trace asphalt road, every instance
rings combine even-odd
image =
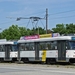
[[[0,63],[0,75],[75,75],[75,68],[74,67],[70,67],[66,66],[68,67],[61,66],[55,65],[57,66],[53,65],[43,65],[29,64],[17,64],[5,63],[7,64],[3,63],[4,64]]]

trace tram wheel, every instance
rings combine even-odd
[[[50,64],[50,59],[47,59],[46,62],[48,64]]]

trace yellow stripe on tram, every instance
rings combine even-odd
[[[42,60],[43,62],[46,61],[46,50],[43,50],[42,55]]]

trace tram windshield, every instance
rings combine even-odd
[[[75,49],[75,41],[71,41],[69,42],[70,46],[71,49]]]

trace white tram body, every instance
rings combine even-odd
[[[16,47],[18,46],[13,44],[15,43],[11,41],[2,41],[4,42],[0,42],[0,61],[8,61],[17,60],[18,53],[17,49],[15,52],[14,47]]]
[[[20,60],[25,62],[28,61],[40,61],[48,63],[63,62],[70,62],[75,63],[75,37],[73,36],[58,36],[60,37],[56,37],[44,38],[35,39],[25,40],[18,40],[18,48],[19,46],[18,55],[18,59],[20,62]],[[28,47],[28,49],[25,48]]]

